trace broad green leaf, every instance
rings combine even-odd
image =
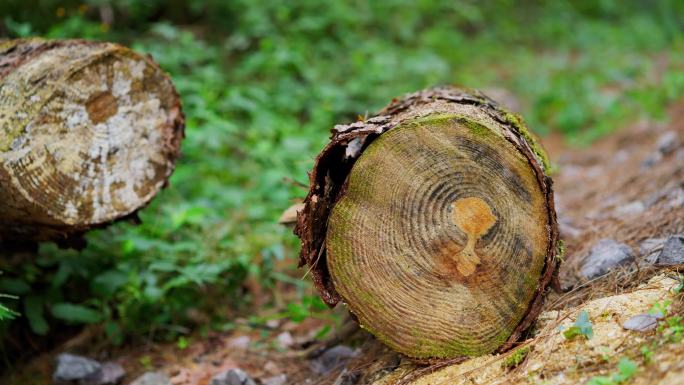
[[[102,318],[100,313],[88,307],[81,305],[69,303],[58,303],[53,305],[52,304],[51,312],[54,317],[66,321],[76,323],[95,323],[100,322]]]
[[[36,295],[32,295],[24,299],[24,311],[33,332],[39,335],[44,335],[49,331],[49,326],[44,317],[44,303],[42,298]]]

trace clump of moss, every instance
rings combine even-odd
[[[534,153],[541,162],[543,167],[546,172],[550,172],[551,169],[550,162],[546,153],[538,142],[537,138],[533,135],[525,125],[522,118],[519,116],[506,111],[504,111],[504,116],[507,123],[514,127],[530,146]]]
[[[556,258],[562,262],[564,262],[565,248],[564,241],[561,239],[560,238],[557,242],[557,249]]]
[[[485,136],[490,133],[490,129],[480,123],[470,119],[464,118],[458,120],[459,122],[466,126],[474,135],[481,137]]]
[[[522,363],[525,359],[531,350],[530,344],[520,347],[515,350],[507,357],[505,359],[502,363],[502,367],[505,369],[512,369],[516,367]]]

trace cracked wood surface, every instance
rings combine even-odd
[[[144,206],[164,187],[178,157],[184,126],[184,120],[178,95],[169,78],[151,59],[116,44],[74,40],[56,41],[30,39],[0,42],[0,241],[22,241],[65,240],[88,230],[131,215]]]

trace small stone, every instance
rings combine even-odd
[[[622,150],[617,151],[612,158],[612,162],[618,164],[622,164],[628,160],[630,159],[630,152],[624,149],[620,149]]]
[[[231,369],[216,375],[211,380],[210,385],[256,385],[254,381],[247,373],[240,369],[236,368],[235,369]]]
[[[684,189],[679,188],[677,189],[673,189],[666,197],[667,201],[665,204],[665,208],[676,209],[684,206]]]
[[[285,374],[282,374],[264,379],[261,381],[263,385],[284,385],[287,381],[287,375]]]
[[[601,239],[593,246],[583,264],[580,273],[587,279],[592,279],[608,273],[613,268],[630,263],[634,258],[631,248],[625,244],[619,243],[611,239]]]
[[[73,381],[83,382],[96,380],[101,376],[102,368],[101,364],[95,361],[85,357],[64,353],[57,356],[57,362],[55,371],[53,374],[53,381],[56,383],[65,383]]]
[[[667,238],[649,238],[642,241],[639,246],[639,252],[642,257],[643,261],[649,264],[654,264]]]
[[[623,328],[627,330],[631,330],[640,332],[644,332],[652,330],[657,326],[657,321],[659,317],[657,315],[645,314],[639,314],[634,316],[629,319],[623,324]]]
[[[653,153],[648,155],[642,162],[641,167],[645,169],[650,168],[654,166],[660,162],[663,158],[663,156],[661,152],[655,152]]]
[[[634,201],[627,204],[620,206],[616,208],[615,213],[619,216],[629,216],[633,215],[638,214],[644,211],[646,207],[643,202],[639,201]]]
[[[294,344],[294,340],[292,336],[289,332],[286,331],[281,333],[276,337],[279,345],[284,348],[288,348]]]
[[[96,381],[90,382],[86,385],[111,385],[118,384],[122,380],[126,373],[123,367],[117,363],[113,362],[107,362],[102,364],[100,377]]]
[[[658,151],[663,154],[667,154],[673,151],[677,146],[677,133],[673,131],[667,131],[659,136],[658,141],[657,139],[656,146]]]
[[[313,371],[319,374],[326,374],[343,365],[352,357],[356,356],[356,351],[349,347],[344,345],[338,345],[325,351],[316,359],[311,362],[311,367]]]
[[[275,374],[281,372],[281,370],[279,366],[275,363],[272,361],[268,361],[264,366],[264,370],[269,373],[271,374]]]
[[[146,372],[131,383],[130,385],[172,385],[170,379],[165,375],[161,373],[155,372]]]
[[[228,341],[227,346],[231,348],[242,349],[246,349],[249,347],[250,341],[250,337],[245,335],[233,338]]]
[[[684,234],[676,234],[668,237],[657,259],[657,264],[667,266],[671,265],[675,265],[684,263]]]
[[[270,329],[274,329],[278,328],[280,324],[280,320],[276,319],[273,319],[266,321],[265,326]]]

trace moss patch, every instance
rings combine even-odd
[[[525,359],[531,350],[530,345],[526,345],[516,349],[507,357],[506,357],[502,363],[502,367],[505,369],[512,369],[516,367],[522,363]]]
[[[506,122],[513,126],[516,130],[525,140],[530,146],[533,152],[541,162],[545,172],[549,172],[551,168],[548,156],[539,143],[537,139],[529,130],[525,125],[523,119],[518,115],[503,110]]]

